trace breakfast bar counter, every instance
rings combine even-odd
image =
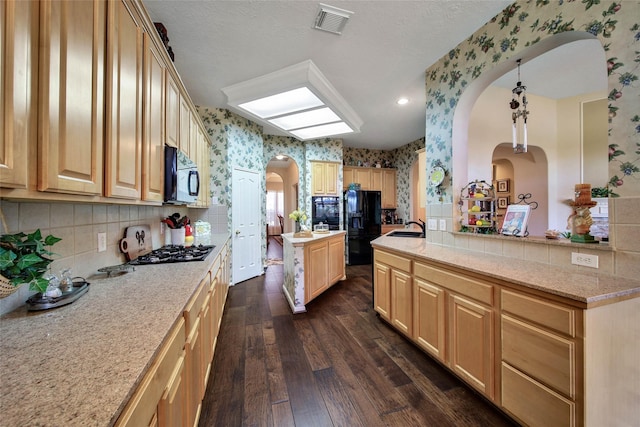
[[[637,362],[640,355],[640,281],[611,275],[533,262],[502,255],[494,255],[430,243],[421,238],[392,237],[386,234],[371,242],[374,249],[374,308],[380,318],[522,425],[540,426],[553,425],[581,426],[636,425],[640,415],[640,368]]]

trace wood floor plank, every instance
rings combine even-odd
[[[333,425],[355,427],[365,425],[360,418],[357,410],[350,397],[350,391],[345,387],[340,379],[332,368],[327,368],[321,370],[315,371],[314,374],[321,392],[330,414]]]
[[[279,348],[276,341],[275,332],[271,321],[267,322],[263,322],[263,335],[265,343],[265,360],[271,404],[277,404],[283,402],[288,402],[289,398],[280,356]]]
[[[359,385],[369,398],[376,410],[380,414],[397,410],[402,406],[397,397],[394,387],[378,370],[374,362],[353,340],[349,333],[335,317],[329,316],[319,316],[311,320],[317,322],[319,326],[315,328],[325,347],[335,344],[342,349],[342,357],[358,380]]]
[[[360,327],[359,318],[358,314],[337,316],[338,320],[343,324],[345,328],[351,335],[355,341],[360,345],[373,361],[376,366],[381,372],[395,387],[406,384],[411,382],[411,380],[378,345],[376,340],[371,339],[367,332]]]
[[[226,306],[218,339],[216,354],[211,371],[212,376],[209,380],[202,407],[199,424],[201,426],[237,426],[242,424],[243,410],[245,398],[244,393],[245,338],[244,331],[245,308],[241,306]]]
[[[271,419],[271,404],[268,385],[268,378],[265,360],[265,349],[261,324],[248,324],[245,329],[246,353],[244,369],[245,375],[244,387],[245,389],[244,395],[243,424],[251,426],[268,426]]]
[[[309,364],[306,358],[301,340],[297,336],[292,317],[288,316],[278,316],[273,319],[273,324],[276,336],[276,341],[279,348],[283,371],[289,394],[289,399],[292,411],[296,424],[314,426],[326,426],[331,425],[329,414],[317,386]]]
[[[322,347],[308,319],[306,318],[301,318],[293,323],[302,342],[305,353],[312,370],[313,371],[329,368],[331,364]]]
[[[294,427],[296,426],[291,409],[290,404],[288,401],[272,404],[273,421],[273,425],[277,427]]]

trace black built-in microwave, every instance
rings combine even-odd
[[[197,201],[200,187],[200,181],[197,166],[188,156],[178,149],[167,145],[165,149],[164,194],[164,202],[171,204],[192,204]]]

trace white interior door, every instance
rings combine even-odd
[[[261,204],[260,177],[259,173],[238,169],[234,169],[232,173],[232,265],[233,283],[235,284],[257,276],[262,273],[261,262]]]

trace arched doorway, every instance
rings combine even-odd
[[[265,220],[266,228],[266,239],[267,247],[271,241],[281,244],[282,241],[279,235],[292,231],[292,227],[288,218],[288,213],[296,209],[298,202],[299,169],[297,163],[289,157],[283,154],[279,154],[271,158],[266,167],[266,216]]]

